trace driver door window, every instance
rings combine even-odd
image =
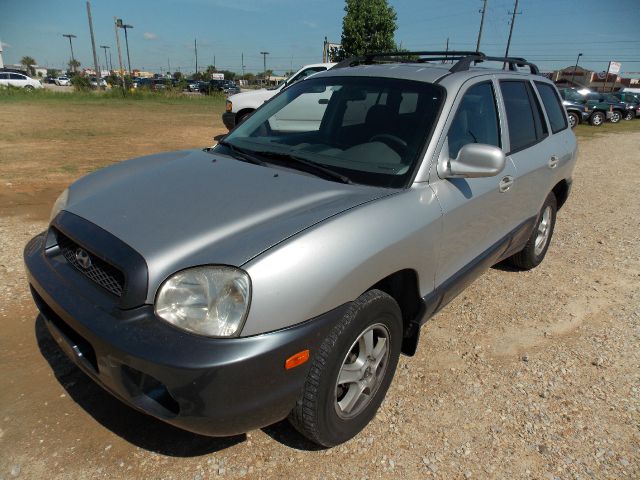
[[[499,123],[493,87],[490,82],[484,82],[473,86],[466,91],[457,111],[449,130],[448,137],[449,154],[450,158],[456,158],[460,149],[465,145],[471,143],[485,144],[500,147]]]

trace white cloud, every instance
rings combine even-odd
[[[314,29],[318,27],[319,26],[315,23],[310,21],[304,20],[306,21],[302,21],[302,24],[310,28]]]
[[[3,49],[4,48],[11,48],[11,45],[5,42],[0,42]]]
[[[146,40],[155,40],[158,38],[156,34],[151,32],[144,32],[143,37]]]

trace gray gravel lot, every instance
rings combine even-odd
[[[233,438],[211,439],[180,431],[129,409],[94,385],[61,354],[45,332],[29,296],[20,251],[31,236],[45,228],[45,222],[27,214],[0,217],[0,318],[5,329],[0,340],[0,478],[136,478],[155,479],[258,478],[303,478],[582,479],[640,479],[640,288],[640,133],[624,133],[580,141],[580,153],[572,195],[559,215],[554,238],[545,262],[532,272],[516,272],[500,267],[493,268],[426,325],[416,357],[403,357],[385,403],[372,424],[353,440],[332,450],[316,450],[284,423]]]

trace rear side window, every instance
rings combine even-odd
[[[485,82],[473,86],[467,90],[459,106],[448,133],[449,154],[450,158],[456,158],[460,149],[465,145],[471,143],[485,144],[500,147],[499,124],[493,88],[491,82]]]
[[[9,74],[7,73],[0,73],[0,80],[2,79],[7,80],[5,79],[9,79]]]
[[[15,80],[25,80],[26,78],[25,76],[18,74],[11,73],[10,75],[10,79]]]
[[[553,86],[542,82],[535,82],[537,88],[545,108],[551,127],[552,132],[556,133],[568,127],[567,121],[564,109],[560,102],[560,101]]]
[[[546,136],[547,132],[547,127],[541,112],[541,108],[534,96],[529,83],[521,81],[500,81],[500,87],[504,101],[509,131],[511,154],[533,145]]]

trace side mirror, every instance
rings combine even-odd
[[[465,178],[488,177],[497,175],[505,168],[506,158],[503,151],[499,148],[490,145],[473,143],[464,145],[459,151],[456,159],[447,159],[443,174],[444,178]]]

